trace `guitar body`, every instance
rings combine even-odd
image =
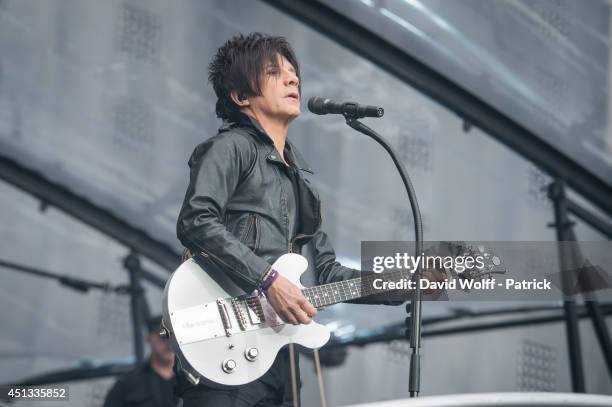
[[[313,321],[307,325],[284,324],[264,298],[244,295],[235,296],[235,288],[229,289],[202,269],[193,259],[188,259],[172,274],[165,287],[163,303],[163,323],[178,359],[179,366],[192,383],[204,382],[209,385],[222,388],[243,385],[257,379],[267,372],[273,363],[280,348],[292,342],[314,350],[322,346],[329,340],[330,332],[328,328]],[[301,288],[300,277],[307,267],[307,260],[301,255],[290,253],[282,256],[272,265],[275,270]]]

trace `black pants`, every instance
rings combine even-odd
[[[246,385],[230,390],[222,390],[202,385],[188,387],[182,395],[183,401],[183,407],[251,407],[255,406],[260,407],[282,406],[287,407],[293,406],[289,352],[286,346],[278,354],[270,370],[259,379]],[[298,402],[299,398],[300,378],[296,352],[296,367],[298,390]]]

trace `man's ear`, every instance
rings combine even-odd
[[[246,96],[242,93],[237,90],[233,90],[230,92],[230,96],[232,100],[237,106],[241,107],[245,107],[250,105],[250,102]]]

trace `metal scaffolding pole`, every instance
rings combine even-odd
[[[466,89],[461,86],[375,33],[319,1],[307,0],[261,0],[280,10],[368,60],[372,61],[375,65],[415,88],[458,115],[472,125],[478,127],[553,176],[564,179],[572,188],[607,213],[612,215],[612,186],[607,183],[570,158],[554,146],[544,141],[531,131]]]
[[[0,155],[0,178],[9,183],[41,200],[44,205],[55,207],[137,252],[150,259],[169,271],[173,271],[180,264],[180,253],[167,244],[155,239],[143,230],[134,226],[107,210],[96,205],[84,197],[78,195],[64,186],[50,180],[38,172],[27,168],[7,157]]]

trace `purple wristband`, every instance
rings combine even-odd
[[[271,269],[260,285],[259,290],[261,292],[267,292],[267,291],[276,279],[278,278],[279,274],[276,270],[272,269]]]

